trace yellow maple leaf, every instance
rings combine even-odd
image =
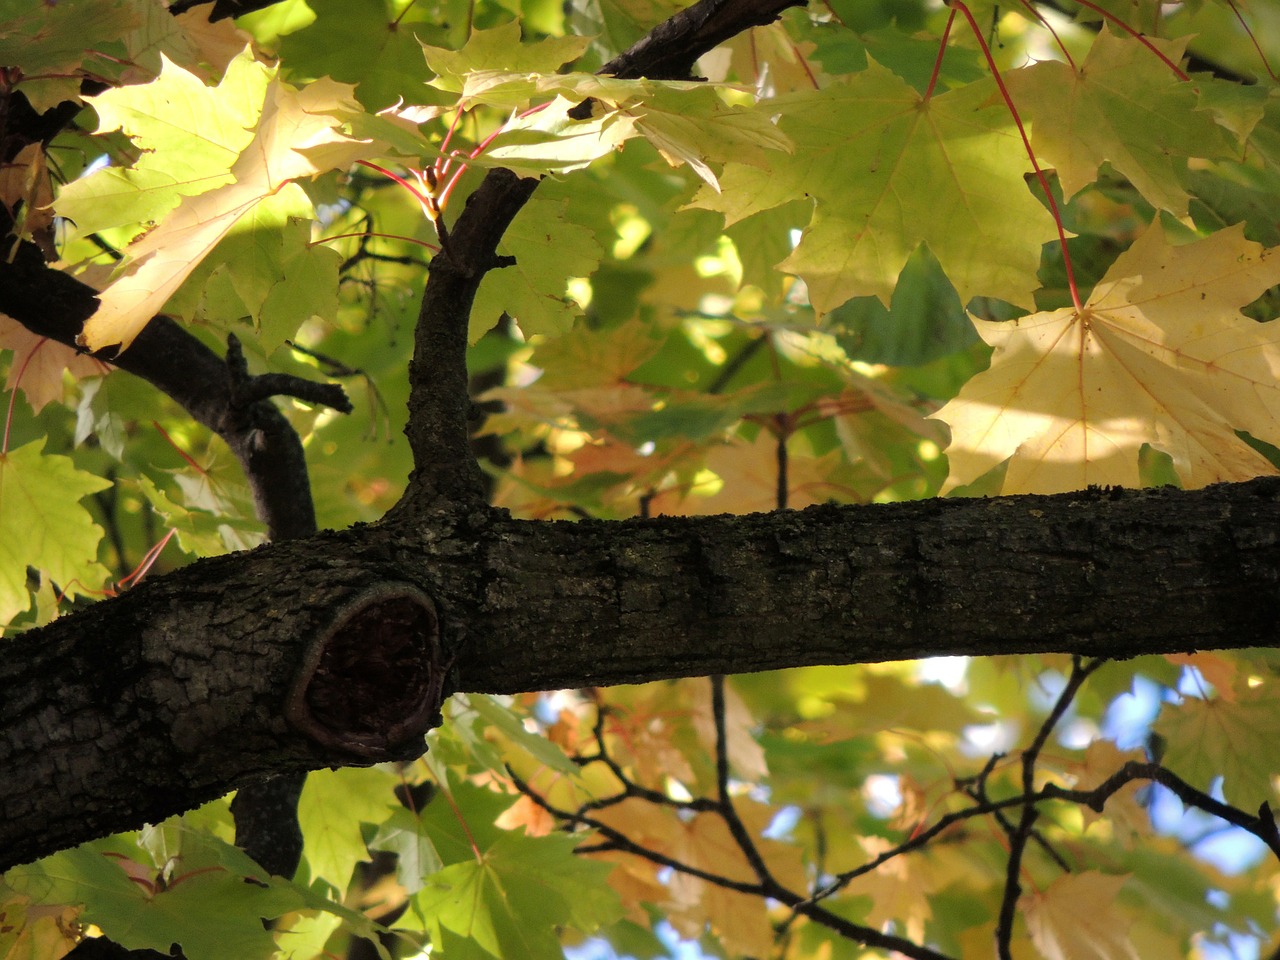
[[[1141,781],[1135,781],[1108,797],[1103,812],[1096,812],[1084,804],[1078,808],[1086,828],[1100,821],[1107,823],[1106,830],[1126,848],[1131,848],[1138,838],[1150,836],[1152,830],[1151,817],[1138,798],[1142,785]],[[1085,790],[1095,789],[1122,768],[1126,762],[1147,760],[1143,750],[1137,749],[1122,751],[1111,740],[1099,739],[1089,744],[1081,761],[1067,765],[1066,771],[1072,779],[1074,788]]]
[[[111,369],[106,364],[64,345],[32,332],[6,315],[0,313],[0,349],[13,350],[13,355],[4,389],[9,392],[21,386],[33,411],[37,413],[50,401],[62,399],[64,392],[64,371],[69,371],[75,379],[107,373]]]
[[[1129,921],[1116,907],[1116,897],[1126,880],[1125,876],[1107,876],[1095,871],[1064,875],[1042,892],[1027,894],[1019,900],[1033,944],[1047,960],[1137,960],[1138,956],[1128,936]]]
[[[990,368],[972,379],[936,416],[951,426],[950,473],[943,492],[972,481],[1009,458],[1002,493],[1050,493],[1083,488],[1089,484],[1139,486],[1138,453],[1144,443],[1168,454],[1185,486],[1194,487],[1278,472],[1235,433],[1239,429],[1270,442],[1280,442],[1280,323],[1258,323],[1241,315],[1238,309],[1280,281],[1280,253],[1246,240],[1239,225],[1186,245],[1172,247],[1155,224],[1118,258],[1080,312],[1068,307],[1002,323],[973,319],[980,335],[995,349]]]
[[[724,688],[725,728],[727,756],[732,769],[738,777],[751,781],[759,781],[768,776],[768,771],[764,749],[751,733],[756,724],[747,706],[734,688],[726,683]],[[717,738],[712,705],[710,685],[702,680],[684,682],[692,709],[692,723],[700,741],[709,754],[714,754]]]
[[[776,509],[779,462],[777,436],[762,427],[751,443],[737,435],[726,444],[712,448],[706,458],[706,466],[721,478],[722,486],[718,491],[705,499],[686,500],[683,512],[704,514],[766,512]],[[820,458],[789,450],[787,460],[787,506],[797,509],[841,497],[844,491],[831,477],[839,462],[838,452],[833,451]]]
[[[217,243],[260,204],[291,186],[291,181],[341,167],[385,151],[386,143],[352,138],[342,132],[343,117],[361,112],[351,86],[323,78],[298,89],[273,78],[267,87],[255,133],[230,169],[232,181],[207,192],[185,198],[158,227],[131,243],[115,280],[101,293],[99,310],[87,321],[78,342],[92,352],[116,343],[125,349]]]
[[[712,813],[702,813],[683,821],[671,809],[632,798],[600,811],[596,816],[647,849],[658,851],[684,864],[739,882],[753,883],[758,880],[722,818]],[[730,953],[751,956],[768,955],[775,939],[764,898],[735,891],[677,871],[669,880],[666,894],[667,918],[680,935],[687,939],[698,938],[709,923]],[[739,799],[736,808],[775,880],[795,891],[804,890],[805,875],[798,847],[759,837],[777,812],[773,807]]]
[[[888,861],[876,869],[853,880],[846,889],[846,894],[852,896],[870,896],[873,907],[864,922],[880,930],[891,924],[900,925],[910,939],[919,940],[924,936],[924,925],[932,916],[930,898],[938,888],[928,858],[917,855],[913,857],[901,856]],[[858,840],[868,859],[872,859],[893,846],[889,841],[874,837],[865,837]]]

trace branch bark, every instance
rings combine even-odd
[[[456,656],[456,689],[492,693],[639,682],[673,677],[936,656],[1063,652],[1101,658],[1277,644],[1280,622],[1280,480],[1263,480],[1197,491],[1095,491],[1057,496],[921,502],[881,506],[823,507],[756,515],[581,523],[520,521],[484,506],[418,521],[386,522],[206,560],[12,640],[0,668],[0,869],[96,836],[164,818],[265,774],[417,754],[434,717],[430,706],[446,660]],[[443,642],[438,666],[397,687],[388,710],[378,697],[345,705],[345,714],[416,717],[377,753],[352,748],[364,727],[320,739],[286,719],[288,703],[319,642],[368,594],[386,591],[389,582],[430,600]],[[393,638],[347,666],[356,675],[384,669]]]

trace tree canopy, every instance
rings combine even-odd
[[[7,373],[0,481],[0,960],[110,957],[263,958],[928,958],[1280,957],[1280,653],[1280,16],[1259,0],[697,0],[5,0],[0,25],[0,365]]]

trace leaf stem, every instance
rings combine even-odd
[[[425,215],[434,222],[438,216],[438,208],[435,198],[429,194],[425,194],[416,187],[411,181],[376,163],[365,160],[356,160],[357,164],[376,170],[407,189],[419,202],[423,209]]]
[[[1225,0],[1243,29],[1250,40],[1268,76],[1274,81],[1280,81],[1280,77],[1274,72],[1254,32],[1249,26],[1234,0]]]
[[[1079,71],[1075,61],[1061,37],[1045,17],[1033,4],[1030,0],[1020,0],[1021,4],[1030,15],[1040,23],[1042,27],[1052,35],[1065,60],[1073,71]]]
[[[931,98],[936,85],[944,58],[950,33],[956,17],[956,10],[954,6],[950,11],[949,17],[940,40],[938,52],[932,72],[926,89],[921,100],[927,103]]]
[[[992,55],[990,49],[969,8],[962,0],[951,0],[951,8],[963,13],[982,50],[989,68],[1021,137],[1026,152],[1045,196],[1056,226],[1069,288],[1076,314],[1083,311],[1060,211],[1045,174],[1037,161],[1024,126]]]

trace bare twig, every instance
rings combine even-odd
[[[1018,825],[1011,835],[1006,874],[1005,887],[997,922],[996,933],[997,952],[1001,960],[1012,960],[1011,941],[1017,903],[1022,891],[1019,879],[1024,851],[1039,813],[1038,806],[1029,800],[1024,804]],[[1033,741],[1022,754],[1022,783],[1024,796],[1030,797],[1034,792],[1035,771],[1039,756],[1053,730],[1064,715],[1085,680],[1106,661],[1098,659],[1085,663],[1077,655],[1072,661],[1072,670],[1064,687]]]

